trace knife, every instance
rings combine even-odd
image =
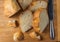
[[[48,12],[50,23],[50,38],[53,40],[55,38],[54,29],[54,25],[53,20],[54,22],[54,17],[53,6],[53,0],[49,0],[48,3]]]

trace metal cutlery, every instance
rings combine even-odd
[[[50,23],[50,38],[53,40],[55,38],[54,29],[54,25],[53,20],[54,22],[54,17],[53,6],[53,0],[49,0],[48,3],[48,12]]]

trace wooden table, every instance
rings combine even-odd
[[[54,19],[54,25],[55,29],[54,27],[55,31],[55,40],[51,40],[49,36],[49,25],[47,26],[45,30],[42,34],[43,38],[43,40],[39,41],[40,40],[33,39],[28,36],[28,34],[23,34],[25,35],[25,39],[22,41],[19,42],[44,42],[42,41],[46,42],[44,41],[48,42],[52,42],[55,41],[53,42],[60,40],[60,33],[59,35],[60,31],[60,28],[59,30],[60,26],[60,18],[59,20],[60,16],[60,5],[59,4],[60,0],[54,0],[55,2],[54,3],[58,2],[57,3],[57,4],[54,4],[54,9],[55,7],[54,12],[55,12]],[[14,42],[13,38],[13,34],[17,31],[19,31],[19,27],[15,28],[8,28],[6,24],[7,24],[7,23],[10,19],[14,19],[18,20],[18,16],[10,18],[5,17],[4,14],[4,6],[3,8],[4,4],[3,6],[4,0],[0,0],[0,42]],[[57,9],[56,10],[56,5],[57,5]],[[57,22],[57,20],[58,20],[58,21]]]

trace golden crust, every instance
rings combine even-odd
[[[20,8],[17,2],[15,1],[17,0],[5,0],[4,3],[4,12],[5,16],[9,17],[13,15],[20,10]]]
[[[14,33],[13,38],[16,42],[17,41],[24,39],[24,36],[22,32],[18,31],[19,32]]]
[[[40,30],[39,26],[40,18],[39,17],[42,10],[42,9],[43,8],[39,9],[34,12],[34,16],[32,24],[33,28],[35,31],[35,32],[39,32]]]
[[[37,33],[33,32],[32,31],[29,35],[30,37],[34,39],[38,39],[41,40],[40,34],[39,36]]]

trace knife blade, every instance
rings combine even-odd
[[[54,22],[54,17],[53,6],[53,0],[49,0],[48,3],[48,12],[50,23],[50,38],[53,39],[55,38],[54,29],[54,25],[53,20]]]

